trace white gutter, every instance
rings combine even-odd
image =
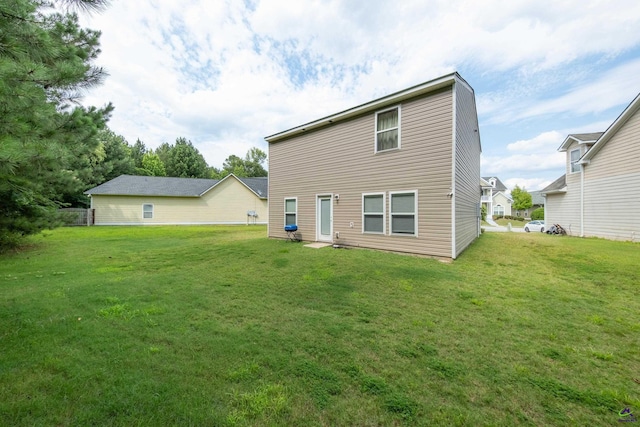
[[[457,103],[457,88],[455,82],[452,87],[452,140],[452,182],[450,195],[451,205],[452,241],[452,253],[451,258],[456,259],[456,216],[455,202],[456,196],[455,192],[456,190],[455,184],[456,184],[456,126],[457,119],[456,115],[457,109],[456,107]]]
[[[584,165],[581,165],[581,182],[580,203],[580,212],[581,226],[580,237],[584,237]]]
[[[303,125],[265,137],[266,142],[272,143],[293,136],[301,134],[361,115],[417,96],[435,91],[448,86],[452,86],[456,83],[466,84],[460,76],[455,72],[436,79],[401,91],[326,117],[308,123]]]

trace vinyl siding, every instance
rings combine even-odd
[[[581,194],[581,172],[571,173],[571,167],[570,152],[578,147],[578,143],[574,142],[568,148],[566,152],[566,193],[552,194],[547,195],[545,203],[545,222],[548,228],[554,224],[559,224],[566,229],[568,234],[578,236],[581,234],[580,202]],[[581,147],[581,153],[584,153],[584,147]]]
[[[480,175],[480,156],[481,152],[479,131],[473,91],[461,84],[457,84],[455,88],[456,92],[456,108],[455,185],[454,197],[455,203],[455,247],[451,258],[455,258],[479,236],[479,204],[481,193],[481,189],[479,185]]]
[[[584,216],[585,222],[584,237],[599,237],[616,240],[625,240],[640,241],[640,224],[635,217],[640,210],[640,197],[636,196],[640,182],[640,172],[590,180],[585,185],[585,196]]]
[[[640,197],[636,196],[640,183],[640,113],[636,112],[602,148],[585,168],[585,222],[584,235],[600,237],[618,240],[640,240],[640,225],[635,218],[640,209]]]
[[[594,156],[590,163],[585,167],[586,171],[585,180],[597,179],[615,176],[623,177],[625,175],[632,174],[640,172],[640,111],[637,111],[603,147]]]
[[[574,184],[567,183],[567,192],[563,194],[551,195],[547,195],[547,202],[545,206],[545,222],[549,227],[553,224],[559,224],[566,229],[567,233],[574,236],[579,236],[581,232],[580,213],[580,189]]]
[[[504,208],[504,215],[506,216],[510,216],[511,214],[511,203],[510,199],[501,192],[499,192],[493,196],[493,208],[495,208],[495,206],[500,205]],[[493,214],[492,211],[491,214]]]
[[[247,222],[247,211],[255,210],[259,216],[255,219],[257,223],[266,223],[268,216],[267,201],[259,198],[235,178],[231,177],[221,182],[201,197],[152,197],[92,195],[92,206],[95,210],[95,225],[102,225],[203,224],[243,224]],[[142,204],[154,204],[153,219],[142,219]]]
[[[269,182],[270,207],[269,214],[269,233],[270,237],[287,238],[284,229],[284,197],[297,197],[299,235],[303,240],[316,241],[316,200],[318,195],[339,194],[339,201],[333,201],[333,232],[340,234],[333,242],[340,244],[447,257],[452,255],[451,234],[452,226],[450,193],[452,185],[453,91],[450,87],[401,103],[401,149],[374,154],[375,132],[375,111],[297,136],[269,144],[270,173]],[[389,229],[389,192],[417,190],[418,206],[418,237],[362,234],[362,193],[386,193],[387,233]]]

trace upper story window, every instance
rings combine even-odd
[[[400,147],[400,106],[376,113],[376,152],[401,148]]]
[[[577,149],[571,150],[570,154],[571,166],[571,173],[580,172],[581,170],[581,164],[577,163],[580,158],[580,150],[579,148]]]
[[[297,198],[285,198],[285,225],[297,225]]]

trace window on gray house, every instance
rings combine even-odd
[[[570,152],[571,164],[571,173],[580,172],[581,168],[581,164],[577,163],[580,157],[580,149],[575,149]]]

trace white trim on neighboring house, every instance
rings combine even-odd
[[[220,180],[201,194],[198,196],[202,196],[222,183],[231,177],[235,178],[236,180],[260,199],[269,199],[266,197],[262,196],[257,193],[250,187],[246,184],[239,178],[232,173],[231,173]],[[265,178],[263,177],[250,177],[253,178]]]
[[[581,226],[580,237],[584,237],[584,178],[585,174],[581,173],[580,179],[581,183],[580,194],[580,224]],[[582,170],[582,166],[580,166],[581,168],[581,172]]]
[[[375,112],[374,135],[374,152],[375,154],[387,152],[401,150],[401,106],[402,105],[398,104]],[[378,150],[378,134],[388,131],[397,129],[397,146],[389,149]],[[397,124],[396,128],[392,128],[380,130],[378,128],[378,115],[387,112],[391,111],[397,109]]]
[[[397,191],[389,191],[389,223],[388,234],[391,236],[418,237],[419,220],[418,205],[418,191],[416,188],[415,190]],[[411,192],[414,196],[414,212],[396,212],[395,215],[401,216],[402,215],[408,215],[412,214],[414,217],[414,233],[393,233],[393,215],[394,217],[393,206],[393,196],[396,195],[407,194],[411,194]]]
[[[372,192],[370,193],[362,193],[362,204],[361,208],[362,222],[362,234],[371,234],[386,235],[386,227],[387,217],[386,213],[387,209],[387,198],[385,192]],[[367,213],[365,211],[365,196],[382,196],[382,232],[370,231],[365,231],[365,217]],[[378,213],[369,213],[369,215],[381,215]]]
[[[635,113],[640,107],[640,93],[634,99],[627,107],[600,137],[591,148],[583,157],[581,160],[581,164],[587,164],[599,151],[620,129]]]
[[[584,140],[577,138],[573,135],[568,135],[557,150],[557,151],[562,152],[566,152],[567,150],[574,142],[578,144],[579,147],[586,145],[595,143],[598,139],[586,139]]]
[[[569,169],[568,173],[570,174],[579,173],[582,171],[582,167],[580,162],[581,154],[582,156],[582,151],[580,147],[578,147],[569,151]],[[577,157],[574,161],[573,159],[573,153],[575,152],[579,153]],[[578,169],[574,171],[574,165],[576,165]]]

